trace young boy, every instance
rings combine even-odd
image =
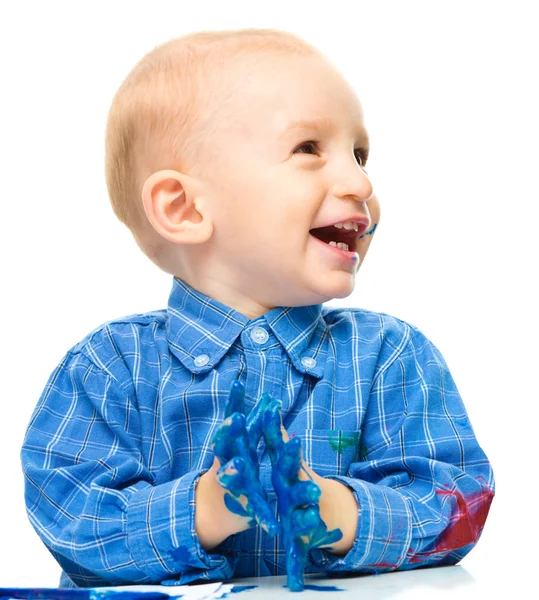
[[[494,494],[494,473],[476,438],[456,385],[439,350],[415,326],[393,316],[358,308],[329,308],[323,302],[349,296],[379,221],[380,209],[365,168],[370,148],[361,106],[352,88],[320,52],[289,32],[251,29],[191,34],[164,44],[143,57],[119,88],[109,112],[106,141],[106,175],[111,203],[118,218],[129,227],[142,251],[173,279],[167,308],[106,322],[69,349],[49,378],[30,422],[22,451],[28,515],[39,536],[62,567],[62,587],[171,582],[285,574],[285,553],[279,536],[270,536],[259,524],[229,510],[217,474],[220,463],[213,449],[234,381],[244,385],[246,413],[267,393],[282,402],[283,441],[300,437],[304,468],[320,488],[319,513],[328,530],[340,529],[340,541],[310,547],[304,572],[331,571],[367,573],[458,563],[478,541]],[[268,449],[262,439],[257,450],[259,481],[275,518],[279,518]]]

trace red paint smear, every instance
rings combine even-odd
[[[366,565],[366,566],[376,568],[397,568],[397,566],[390,563],[382,562],[383,563],[379,563],[370,565]]]
[[[409,559],[411,563],[420,562],[428,556],[441,552],[450,552],[476,542],[484,526],[494,494],[491,490],[487,488],[465,500],[461,493],[457,491],[437,490],[436,493],[440,495],[454,495],[457,499],[456,521],[442,533],[437,541],[437,545],[434,550],[418,553]]]

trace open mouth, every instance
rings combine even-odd
[[[326,227],[311,229],[310,234],[325,243],[329,245],[330,242],[335,242],[339,248],[339,244],[346,244],[349,251],[354,252],[358,251],[356,247],[358,238],[358,233],[353,230],[346,230],[343,228],[338,228],[332,225]],[[345,250],[347,249],[341,246],[340,247]]]

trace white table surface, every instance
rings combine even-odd
[[[399,571],[388,573],[351,576],[343,578],[337,578],[311,574],[306,575],[304,581],[319,586],[335,586],[345,591],[326,592],[336,599],[377,600],[395,598],[399,600],[411,599],[418,600],[450,597],[454,600],[462,600],[493,597],[499,597],[499,593],[505,588],[506,578],[502,583],[496,575],[496,567],[493,566],[491,573],[483,573],[478,577],[473,575],[459,564],[452,566],[422,568],[409,571]],[[241,578],[225,581],[239,585],[257,585],[255,589],[242,591],[234,596],[236,600],[250,600],[288,598],[298,597],[302,600],[311,599],[323,600],[324,592],[309,590],[294,593],[283,587],[286,583],[286,576]],[[525,598],[537,597],[531,588]]]

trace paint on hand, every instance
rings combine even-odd
[[[273,399],[264,412],[263,434],[272,465],[272,483],[277,496],[281,525],[282,540],[286,553],[287,584],[291,591],[301,591],[305,588],[304,581],[304,573],[308,550],[312,548],[334,543],[343,537],[340,529],[328,530],[320,515],[319,504],[321,488],[312,481],[300,480],[298,475],[302,466],[301,439],[297,436],[285,442],[283,438],[281,419],[281,402]]]
[[[212,435],[211,446],[221,465],[217,473],[217,478],[220,485],[228,491],[225,497],[225,505],[230,512],[245,517],[249,517],[249,527],[258,523],[271,537],[279,533],[279,524],[271,509],[259,479],[259,468],[256,449],[262,434],[262,420],[265,409],[271,399],[270,394],[263,394],[257,406],[254,407],[246,420],[244,404],[245,389],[238,379],[232,385],[225,411],[225,419]]]

